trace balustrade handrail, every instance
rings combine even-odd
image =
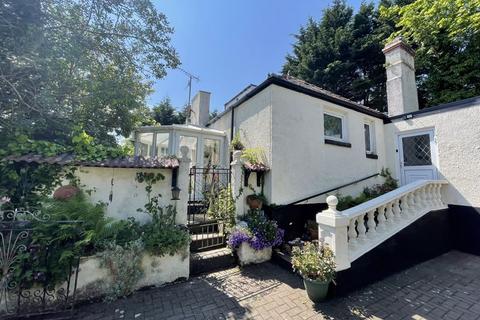
[[[338,199],[334,196],[326,197],[329,208],[317,214],[316,219],[319,226],[319,240],[331,246],[334,253],[337,266],[337,271],[349,268],[351,263],[424,215],[433,210],[439,210],[447,207],[442,200],[442,188],[449,182],[442,180],[422,180],[416,181],[349,209],[342,211],[337,210]]]
[[[426,185],[433,183],[438,184],[448,184],[447,180],[419,180],[403,186],[398,188],[373,199],[365,202],[354,207],[341,211],[341,215],[346,218],[350,219],[387,204],[406,195],[407,194]]]

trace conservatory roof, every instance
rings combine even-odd
[[[115,158],[107,159],[99,161],[86,161],[76,160],[74,155],[67,153],[49,157],[36,154],[28,154],[20,156],[6,156],[3,160],[16,162],[39,163],[39,164],[43,163],[65,165],[69,165],[91,167],[122,168],[168,168],[173,169],[179,167],[179,162],[177,158],[173,157],[165,157],[157,158],[159,157],[146,158],[139,156]]]
[[[225,131],[202,127],[196,125],[188,124],[174,124],[170,125],[150,126],[143,126],[137,129],[137,132],[152,132],[165,131],[174,130],[183,131],[187,131],[191,133],[196,133],[210,135],[217,135],[224,136],[226,135]]]

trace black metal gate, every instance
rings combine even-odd
[[[191,251],[200,251],[225,246],[225,227],[226,223],[225,219],[234,207],[234,201],[231,195],[230,183],[231,177],[231,171],[227,168],[207,167],[203,168],[193,167],[190,170],[189,199],[187,212],[188,216],[188,224],[192,240],[191,247]]]
[[[0,211],[0,319],[27,317],[35,317],[44,319],[62,316],[62,318],[71,316],[74,307],[79,267],[80,256],[65,257],[63,265],[67,266],[64,270],[52,269],[52,265],[59,261],[52,261],[53,255],[50,246],[41,244],[41,241],[34,241],[34,224],[52,224],[60,226],[65,223],[76,224],[80,222],[49,221],[48,215],[39,212],[18,209],[6,211]]]

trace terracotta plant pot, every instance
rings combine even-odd
[[[324,301],[327,296],[330,281],[326,281],[312,280],[307,278],[303,278],[304,285],[307,292],[307,294],[310,300],[316,303],[319,302]]]

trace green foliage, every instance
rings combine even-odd
[[[190,236],[187,229],[175,224],[176,209],[172,206],[168,206],[165,208],[158,207],[154,212],[150,213],[152,217],[152,221],[144,226],[143,240],[145,244],[145,249],[155,255],[162,256],[167,254],[172,255],[186,249],[190,241]]]
[[[121,220],[107,219],[99,233],[97,234],[95,242],[95,247],[96,251],[100,251],[106,249],[112,242],[120,246],[124,246],[131,242],[142,238],[142,233],[144,232],[144,228],[134,217],[130,217],[125,220]]]
[[[186,124],[187,110],[185,109],[178,111],[172,106],[170,98],[166,97],[158,105],[152,108],[152,117],[157,123],[162,125],[181,124]]]
[[[139,212],[143,212],[149,214],[152,220],[143,226],[144,231],[142,235],[146,250],[160,256],[167,254],[172,255],[186,248],[190,241],[188,230],[175,224],[176,210],[175,206],[169,206],[165,207],[160,206],[160,194],[151,196],[153,185],[165,178],[161,173],[139,172],[135,179],[140,183],[147,183],[145,188],[148,200],[143,209],[138,209]]]
[[[436,1],[418,0],[404,6],[380,7],[381,16],[396,22],[396,30],[389,39],[401,34],[416,50],[416,65],[419,90],[422,100],[426,101],[426,105],[430,106],[475,96],[480,94],[480,78],[477,73],[480,68],[480,21],[480,0],[440,0]]]
[[[292,254],[292,266],[295,272],[296,271],[303,277],[312,280],[316,280],[328,282],[332,281],[335,277],[336,273],[335,269],[336,267],[333,251],[327,246],[323,246],[319,247],[313,243],[307,242],[303,245],[303,249],[297,246],[293,247]]]
[[[129,242],[121,246],[115,243],[111,243],[108,245],[106,250],[100,253],[101,262],[101,266],[107,268],[112,279],[112,282],[108,284],[106,296],[106,300],[111,301],[119,298],[128,296],[134,291],[136,283],[141,279],[143,272],[141,265],[143,250],[143,244],[141,240]]]
[[[38,205],[41,198],[46,196],[52,193],[55,187],[61,183],[63,179],[68,179],[75,185],[75,178],[73,174],[74,168],[64,167],[57,164],[19,162],[0,160],[0,173],[2,177],[0,181],[0,195],[7,196],[11,199],[10,205],[17,207],[34,207]],[[98,143],[94,138],[78,127],[76,127],[70,145],[63,145],[52,142],[40,140],[34,140],[23,134],[16,134],[5,141],[0,141],[0,159],[10,155],[17,156],[28,154],[32,154],[49,157],[65,153],[73,154],[78,161],[98,161],[108,158],[113,158],[123,156],[127,154],[128,148],[114,147],[106,146]]]
[[[382,51],[383,41],[392,31],[387,21],[382,20],[373,3],[362,3],[358,12],[354,14],[353,9],[342,0],[335,0],[329,8],[325,9],[319,21],[310,19],[305,26],[301,28],[296,36],[296,42],[293,47],[293,54],[286,56],[286,62],[283,68],[283,73],[302,79],[348,98],[379,110],[383,112],[386,105],[386,96],[384,58]]]
[[[248,162],[253,165],[260,164],[262,164],[266,162],[264,149],[262,148],[247,148],[245,149],[244,149],[241,156],[243,160]]]
[[[228,186],[220,189],[220,190],[208,192],[205,196],[207,197],[208,201],[208,208],[207,213],[209,218],[224,221],[229,229],[231,227],[235,224],[235,201],[233,197],[231,188],[232,187]]]
[[[424,107],[471,97],[480,94],[480,78],[477,71],[480,67],[480,27],[479,0],[441,0],[437,1],[423,0],[380,0],[377,9],[373,3],[362,3],[356,13],[342,0],[335,0],[331,6],[325,10],[318,21],[310,19],[297,35],[292,54],[286,57],[283,73],[294,76],[381,111],[386,111],[386,75],[382,50],[387,40],[399,35],[407,39],[416,51],[416,69],[420,106]]]
[[[349,196],[345,196],[337,195],[338,200],[337,209],[342,211],[360,204],[373,199],[381,195],[391,191],[398,188],[398,184],[396,180],[392,176],[388,169],[382,169],[381,175],[385,180],[383,184],[378,184],[370,187],[366,187],[359,195],[355,197]]]
[[[242,150],[245,148],[241,140],[240,133],[240,131],[237,131],[234,136],[230,144],[231,151]]]
[[[167,68],[175,68],[179,63],[177,54],[170,44],[170,37],[173,31],[164,15],[157,10],[151,1],[109,0],[5,0],[0,7],[0,20],[4,22],[0,27],[0,98],[2,105],[0,112],[0,139],[5,139],[17,130],[35,139],[57,142],[68,142],[73,125],[80,124],[86,132],[105,144],[116,145],[114,134],[128,136],[135,126],[142,122],[146,107],[146,98],[153,88],[150,79],[159,79],[165,76]]]
[[[32,284],[35,280],[33,276],[41,272],[53,283],[61,282],[67,280],[69,267],[76,257],[94,252],[95,243],[105,223],[103,206],[90,204],[82,193],[65,201],[49,199],[43,201],[40,212],[45,221],[32,220],[31,245],[38,248],[35,255],[36,259],[26,261],[29,254],[23,253],[21,263],[25,263],[22,269],[26,271],[23,278],[25,284]]]

